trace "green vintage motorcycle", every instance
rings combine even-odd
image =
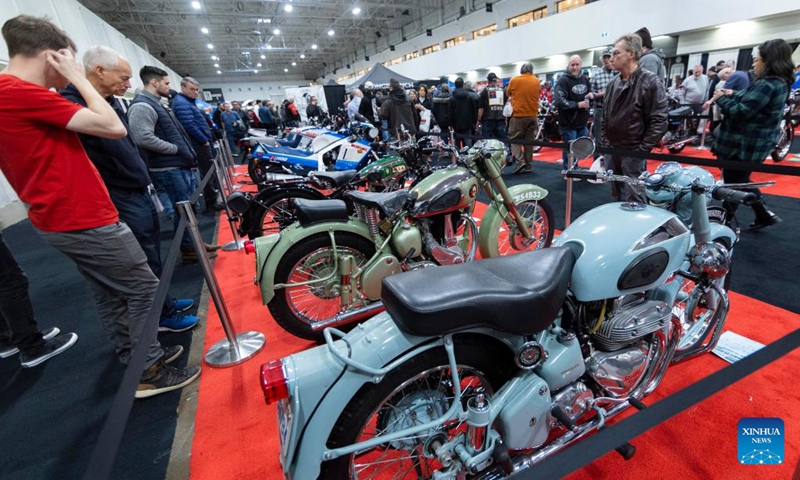
[[[554,235],[554,211],[546,199],[548,192],[539,186],[526,183],[507,188],[500,174],[507,158],[504,145],[496,140],[481,140],[472,148],[459,152],[452,147],[446,147],[457,161],[455,165],[431,173],[411,189],[380,193],[353,191],[345,193],[355,212],[351,217],[343,200],[295,200],[298,221],[277,234],[255,238],[257,282],[260,286],[263,301],[278,324],[292,334],[302,338],[319,341],[323,340],[322,329],[333,326],[341,327],[367,318],[384,310],[380,299],[382,280],[392,274],[440,265],[455,264],[473,260],[479,249],[482,259],[548,247]],[[479,225],[473,216],[481,187],[490,200]]]

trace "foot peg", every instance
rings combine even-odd
[[[629,397],[627,401],[632,406],[638,410],[643,410],[648,407],[643,403],[634,397]]]

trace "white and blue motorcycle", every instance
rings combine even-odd
[[[716,345],[729,309],[725,283],[737,234],[722,223],[709,221],[708,198],[747,203],[755,200],[754,195],[715,185],[709,175],[694,175],[672,165],[640,180],[581,170],[567,170],[566,177],[610,181],[625,181],[653,193],[662,206],[691,209],[685,218],[662,207],[640,203],[610,203],[587,212],[566,228],[551,248],[457,265],[418,270],[384,278],[382,300],[387,310],[345,334],[335,329],[325,329],[326,344],[262,365],[262,385],[267,403],[277,402],[280,439],[280,460],[287,479],[371,479],[376,478],[497,479],[534,464],[604,426],[605,422],[630,406],[645,408],[641,400],[658,386],[670,365],[708,351]],[[616,448],[627,459],[636,451],[629,443]]]

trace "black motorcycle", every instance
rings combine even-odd
[[[695,142],[699,137],[694,133],[696,129],[695,125],[696,115],[692,107],[687,105],[681,106],[680,101],[671,95],[668,99],[669,103],[668,122],[668,129],[663,136],[660,142],[660,148],[666,148],[671,154],[677,154],[681,152],[687,144]]]
[[[560,142],[562,139],[557,119],[558,114],[556,106],[553,103],[542,100],[540,102],[538,120],[538,128],[535,140],[542,142]],[[539,145],[535,145],[531,146],[533,153],[538,153],[543,147]]]

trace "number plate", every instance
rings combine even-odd
[[[292,416],[290,404],[287,398],[279,401],[277,405],[280,442],[280,456],[281,462],[285,469],[288,465],[284,464],[284,460],[289,461],[285,458],[288,447],[287,443],[288,437],[291,431],[292,423]]]

